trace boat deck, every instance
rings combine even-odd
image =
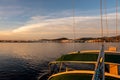
[[[92,62],[90,61],[95,62],[96,62],[98,57],[98,52],[92,52],[86,53],[88,52],[84,53],[77,53],[77,52],[73,54],[67,54],[62,56],[55,61],[85,61],[85,62],[87,61]],[[116,64],[120,64],[120,54],[118,53],[106,52],[105,55],[105,62],[116,63]]]
[[[85,80],[91,80],[93,75],[94,71],[67,71],[69,72],[64,72],[57,74],[51,76],[48,80],[82,80],[80,79]],[[106,77],[105,75],[105,80],[120,80],[120,76],[110,75],[109,73],[105,73]]]
[[[63,63],[62,65],[64,66],[65,63],[67,63],[67,69],[69,69],[68,64],[68,63],[72,64],[70,63],[76,64],[76,63],[80,65],[82,62],[83,64],[81,65],[85,66],[84,63],[87,64],[96,64],[99,53],[99,51],[95,52],[97,51],[90,52],[90,51],[86,52],[76,52],[68,54],[63,55],[55,61],[54,61],[49,64]],[[93,76],[94,72],[94,70],[83,69],[84,68],[80,67],[81,69],[77,70],[75,67],[75,69],[70,67],[70,70],[68,70],[61,72],[56,73],[58,74],[52,74],[54,75],[50,76],[48,80],[82,80],[80,79],[85,80],[91,80]],[[105,62],[106,70],[108,69],[108,70],[109,71],[105,71],[105,80],[120,80],[119,71],[119,69],[118,70],[118,74],[114,74],[113,72],[111,75],[111,69],[108,68],[110,68],[110,65],[114,64],[115,67],[117,64],[118,68],[120,67],[120,53],[112,52],[108,52],[110,51],[106,52],[105,53]],[[73,65],[72,67],[74,67]],[[93,67],[94,69],[94,66]],[[61,68],[62,70],[62,67]]]

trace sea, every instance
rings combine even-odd
[[[101,47],[101,43],[0,43],[0,80],[38,80],[39,76],[43,74],[43,73],[48,71],[48,64],[49,62],[54,60],[60,57],[61,55],[76,51],[87,50],[100,49]],[[118,51],[120,51],[120,43],[105,43],[105,49],[107,49],[109,45],[110,46],[116,46],[118,47]]]

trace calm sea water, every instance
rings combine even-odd
[[[100,43],[77,43],[75,44],[75,48],[72,46],[74,46],[73,43],[0,43],[0,80],[37,80],[38,76],[40,75],[47,70],[48,70],[48,66],[46,65],[50,62],[49,61],[55,60],[58,56],[59,58],[62,54],[66,54],[73,51],[85,50],[92,49],[100,49]],[[119,47],[120,49],[119,43],[112,43],[108,44],[105,45],[107,45],[118,46],[119,51],[120,51]],[[107,46],[106,47],[107,49]]]

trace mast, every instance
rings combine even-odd
[[[92,78],[92,80],[105,80],[105,71],[104,73],[105,69],[104,60],[105,59],[104,54],[104,41],[102,41],[102,46],[100,52],[98,56],[97,63],[95,67],[95,72]],[[100,0],[100,7],[101,21],[101,36],[103,39],[103,29],[102,16],[102,0]]]
[[[105,80],[105,77],[104,72],[105,74],[104,69],[104,45],[102,45],[100,52],[98,57],[96,66],[95,67],[95,72],[93,76],[92,80]]]

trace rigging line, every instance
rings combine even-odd
[[[105,71],[104,70],[105,66],[104,61],[104,42],[102,40],[102,46],[98,56],[97,63],[95,67],[95,72],[92,78],[92,80],[105,80]],[[102,16],[102,0],[100,0],[100,8],[101,22],[101,37],[103,37],[103,29]]]
[[[103,72],[102,76],[102,80],[105,80],[105,73],[104,75],[105,71],[105,70],[104,57],[105,59],[104,55],[105,57],[104,50],[104,39],[102,42],[102,46],[101,53],[98,55],[102,55],[103,60],[102,65],[103,69],[102,67],[102,74]],[[103,19],[102,16],[103,18],[102,6],[102,0],[100,0],[100,9],[101,21],[101,35],[103,39],[103,21],[102,23]]]
[[[102,19],[103,21],[102,16],[103,18],[102,13],[103,15],[102,10],[102,0],[100,0],[100,9],[101,21],[100,20],[101,24],[101,36],[103,39],[103,24]],[[105,41],[102,41],[102,45],[104,42]]]
[[[118,33],[118,0],[116,0],[116,43],[118,39],[118,37],[117,39]]]
[[[104,7],[106,20],[106,27],[107,37],[109,37],[109,33],[108,24],[108,20],[107,11],[107,7],[106,0],[104,0]],[[108,41],[109,41],[109,40],[108,39]]]
[[[104,0],[104,8],[106,21],[105,20],[106,26],[106,33],[108,38],[107,39],[108,43],[109,42],[107,46],[108,46],[109,49],[110,44],[109,31],[108,21],[107,10],[107,3],[106,2],[108,1]]]
[[[75,31],[75,0],[73,0],[73,12],[72,10],[73,18],[73,47],[75,51],[75,41],[76,37],[75,34],[76,36]]]

